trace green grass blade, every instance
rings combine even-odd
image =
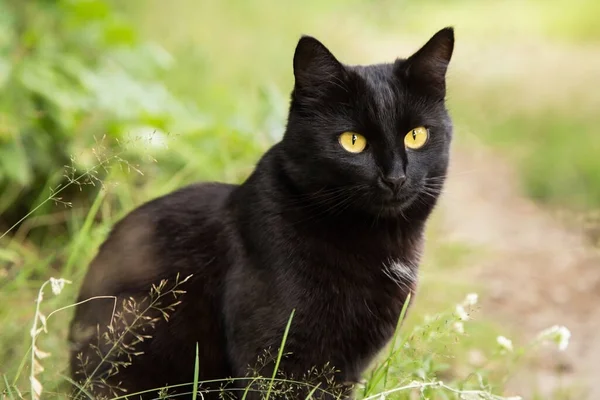
[[[7,378],[5,374],[3,374],[3,379],[5,384],[6,392],[8,393],[8,397],[12,400],[16,399],[15,398],[12,392],[10,383],[9,383]]]
[[[78,389],[78,394],[81,393],[85,395],[88,399],[93,400],[94,396],[88,391],[75,381],[68,376],[61,374],[59,375],[66,381]],[[79,397],[75,397],[75,399],[80,399]]]
[[[88,237],[95,217],[98,212],[104,198],[106,194],[106,190],[100,190],[93,203],[87,215],[83,225],[76,239],[71,251],[63,272],[65,276],[72,276],[73,265],[74,265],[84,240]]]
[[[260,378],[254,378],[249,385],[247,385],[245,389],[241,400],[245,400],[247,396],[249,391],[250,391],[250,387]]]
[[[316,390],[319,388],[320,384],[317,384],[308,394],[306,398],[306,400],[307,400],[311,399]]]
[[[197,399],[198,388],[199,368],[199,350],[198,343],[196,343],[196,353],[194,369],[194,375],[193,388],[192,399],[195,400]]]
[[[386,361],[385,372],[383,379],[384,379],[384,389],[388,388],[387,387],[387,383],[389,372],[390,365],[391,365],[395,348],[397,337],[399,333],[401,325],[405,317],[411,297],[411,293],[409,292],[402,309],[401,312],[392,341],[390,349],[390,353]]]
[[[16,386],[18,382],[19,377],[21,376],[22,372],[24,369],[27,362],[29,355],[30,350],[31,352],[31,347],[30,345],[27,351],[23,356],[21,361],[18,367],[17,372],[13,380],[13,386]]]
[[[291,313],[286,327],[284,333],[275,366],[269,385],[267,392],[266,399],[264,400],[269,400],[270,394],[272,390],[273,383],[279,367],[280,361],[282,357],[283,351],[287,338],[291,324],[295,312],[294,308]]]
[[[411,297],[411,293],[409,293],[403,305],[396,327],[396,329],[390,343],[390,349],[388,357],[379,365],[371,371],[370,376],[362,391],[363,393],[363,397],[368,397],[383,379],[383,387],[387,388],[387,380],[389,373],[389,369],[393,361],[396,346],[398,337],[400,331],[400,327],[406,315],[408,307]]]

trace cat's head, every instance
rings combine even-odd
[[[281,144],[288,176],[303,193],[314,194],[315,201],[329,203],[333,211],[359,209],[383,216],[404,215],[413,211],[428,214],[433,207],[441,189],[448,166],[452,124],[445,105],[446,74],[454,46],[453,28],[445,28],[436,33],[427,43],[407,59],[397,59],[391,63],[362,66],[352,66],[341,63],[323,44],[313,37],[303,36],[297,44],[293,62],[295,81],[286,132]]]

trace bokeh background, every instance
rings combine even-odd
[[[87,265],[113,223],[142,202],[197,180],[243,181],[263,152],[282,135],[292,83],[292,55],[300,34],[310,34],[324,42],[341,61],[352,64],[383,62],[410,55],[441,27],[454,26],[457,43],[448,76],[448,104],[456,124],[450,180],[428,229],[429,238],[417,301],[408,323],[461,300],[467,292],[476,291],[481,300],[465,337],[450,347],[446,342],[439,350],[449,368],[439,368],[438,377],[464,376],[484,364],[488,371],[503,371],[489,381],[497,392],[541,399],[596,399],[600,394],[594,379],[600,359],[600,255],[600,3],[596,0],[337,0],[274,1],[260,0],[127,0],[0,0],[0,376],[6,384],[25,384],[30,330],[39,285],[51,276],[73,281],[58,298],[47,294],[44,305],[47,312],[72,302]],[[510,337],[515,344],[528,342],[539,330],[555,324],[565,324],[572,332],[570,347],[564,353],[548,348],[514,362],[486,364],[499,334]],[[45,363],[44,382],[55,382],[64,371],[65,339],[70,310],[54,315],[40,341],[54,355]]]

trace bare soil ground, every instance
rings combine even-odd
[[[487,288],[482,293],[482,315],[498,320],[520,334],[524,340],[530,340],[540,331],[555,324],[566,325],[572,332],[571,343],[565,352],[549,349],[536,360],[533,366],[518,373],[509,384],[510,391],[529,399],[536,387],[542,399],[600,399],[600,387],[594,383],[599,374],[596,366],[600,360],[600,253],[582,233],[570,229],[544,209],[522,195],[517,184],[518,180],[508,162],[484,147],[469,144],[468,148],[455,146],[449,181],[440,206],[443,233],[450,240],[457,240],[486,248],[485,254],[470,266],[471,271],[467,275]]]

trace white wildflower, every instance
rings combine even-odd
[[[32,391],[32,398],[35,400],[39,399],[41,395],[43,388],[42,384],[33,376],[30,376],[30,380]]]
[[[453,329],[457,332],[461,334],[462,334],[466,331],[464,331],[464,326],[463,322],[459,321],[456,321],[453,325]]]
[[[564,351],[568,346],[571,335],[569,329],[564,326],[555,325],[542,331],[538,336],[538,340],[544,341],[548,341],[553,342],[557,344],[560,351]]]
[[[568,347],[570,338],[571,337],[571,333],[569,329],[563,326],[561,326],[558,333],[559,337],[559,350],[563,351]]]
[[[464,303],[465,305],[472,306],[478,303],[478,294],[476,293],[469,293],[466,297]]]
[[[43,328],[33,329],[33,327],[30,331],[30,336],[33,338],[37,337],[42,331],[43,333]]]
[[[505,350],[513,352],[513,345],[511,340],[503,336],[498,336],[497,339],[497,343]]]
[[[42,359],[49,357],[51,354],[47,352],[45,352],[36,347],[34,347],[33,349],[36,358],[41,360]]]
[[[459,305],[456,306],[456,313],[460,319],[460,320],[465,321],[469,319],[469,315],[468,314],[465,310],[463,306],[459,304]]]
[[[52,291],[54,295],[59,295],[64,288],[65,284],[69,284],[72,282],[62,278],[57,279],[55,278],[50,278],[50,282]]]

